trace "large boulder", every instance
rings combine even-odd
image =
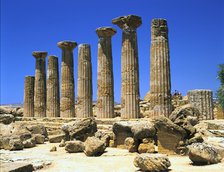
[[[104,142],[99,139],[95,137],[88,137],[85,142],[84,144],[85,148],[85,150],[84,151],[87,156],[99,156],[103,154],[106,148],[105,144],[104,143]]]
[[[9,114],[0,114],[0,123],[7,124],[5,125],[12,123],[15,119],[13,115]]]
[[[76,140],[77,141],[67,141],[65,146],[65,150],[70,153],[72,153],[83,152],[85,147],[84,148],[84,143],[80,141]]]
[[[13,138],[1,136],[0,139],[0,149],[10,150],[9,141],[12,139],[18,139],[18,136],[17,138]]]
[[[84,119],[79,119],[76,121],[71,122],[67,123],[62,126],[62,129],[66,135],[66,137],[72,140],[73,139],[84,141],[85,141],[87,137],[91,136],[95,135],[94,134],[97,130],[97,126],[96,121],[92,118],[86,118]]]
[[[156,133],[156,131],[154,125],[149,121],[122,121],[114,123],[113,128],[113,132],[115,135],[115,145],[119,147],[123,147],[125,139],[129,137],[133,137],[135,140],[139,140],[150,137],[154,137]]]
[[[44,136],[40,134],[37,134],[33,137],[35,138],[36,144],[43,144],[45,140],[45,137]]]
[[[109,145],[109,144],[111,137],[109,134],[101,131],[97,131],[95,134],[95,138],[96,137],[103,141],[104,142],[106,147],[110,146]]]
[[[204,140],[205,138],[205,141],[207,137],[224,137],[224,120],[202,120],[204,121],[200,121],[196,126],[193,127],[195,127],[197,132],[201,134]]]
[[[12,108],[7,107],[3,106],[0,106],[0,114],[11,114],[12,112]]]
[[[188,145],[189,151],[189,157],[192,162],[197,165],[209,164],[213,164],[217,163],[221,161],[221,157],[216,149],[212,146],[205,143],[194,143],[189,146]]]
[[[35,138],[31,138],[31,139],[26,140],[22,142],[22,143],[25,149],[26,148],[31,148],[36,146],[36,142]]]
[[[224,158],[224,137],[207,137],[205,141],[204,142],[210,145],[216,149],[222,158]]]
[[[15,122],[8,125],[0,124],[0,129],[1,127],[0,134],[0,148],[3,149],[9,150],[14,149],[14,148],[11,148],[10,143],[13,145],[15,141],[15,150],[16,149],[20,149],[18,145],[16,144],[21,142],[21,146],[22,144],[24,148],[29,148],[34,147],[36,143],[39,144],[43,144],[47,135],[47,133],[46,128],[42,125],[32,125],[34,124],[28,125],[24,125],[24,124],[19,122]],[[13,140],[18,140],[16,141]]]
[[[188,104],[186,105],[185,105],[178,107],[173,111],[169,117],[169,119],[175,123],[184,123],[186,118],[189,116],[196,117],[198,119],[200,115],[200,111],[196,108]]]
[[[40,124],[36,125],[28,125],[26,128],[27,130],[31,132],[31,134],[40,134],[46,137],[48,136],[48,134],[45,126]]]
[[[15,117],[18,116],[18,117],[21,116],[19,117],[23,116],[23,108],[19,107],[14,108],[12,109],[12,113]]]
[[[131,128],[132,124],[136,122],[128,121],[121,121],[119,122],[114,123],[112,128],[114,135],[115,133],[115,139],[114,137],[115,142],[115,146],[120,147],[124,147],[124,143],[125,139],[129,137],[133,137],[133,132],[132,134]]]
[[[156,133],[156,130],[153,123],[149,122],[140,122],[136,124],[134,124],[131,128],[131,130],[135,139],[139,139],[140,140],[145,138],[154,137]]]
[[[199,119],[200,113],[198,109],[188,104],[179,107],[174,110],[169,117],[170,120],[175,124],[182,127],[187,133],[188,137],[192,137],[196,132],[196,129],[192,126],[195,126],[199,121]]]
[[[155,128],[157,129],[158,145],[158,151],[161,153],[172,154],[176,154],[174,153],[178,152],[177,147],[179,146],[179,142],[184,140],[187,134],[185,130],[179,126],[173,123],[170,119],[163,117],[159,117],[159,118],[155,120]]]
[[[9,150],[22,150],[24,147],[22,141],[19,139],[10,139],[9,144]]]
[[[154,143],[150,142],[146,143],[141,143],[138,147],[138,151],[140,154],[143,153],[154,153],[155,152],[155,148]]]
[[[134,160],[134,165],[139,168],[143,171],[157,172],[166,171],[167,171],[171,164],[167,156],[162,154],[151,154],[145,153],[143,154],[137,155]]]
[[[60,143],[61,141],[66,139],[66,138],[65,134],[60,134],[58,135],[52,135],[47,138],[49,138],[49,142],[52,143]]]
[[[31,172],[35,171],[35,170],[32,164],[31,163],[19,161],[20,162],[1,162],[1,172]]]

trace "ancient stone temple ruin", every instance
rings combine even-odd
[[[78,152],[90,156],[99,156],[106,154],[101,158],[91,158],[91,164],[98,165],[101,171],[108,171],[108,162],[102,163],[110,159],[111,166],[117,166],[112,163],[118,158],[119,166],[125,166],[124,170],[111,170],[116,171],[140,171],[134,168],[138,167],[143,171],[169,171],[168,167],[174,168],[168,158],[184,158],[184,155],[189,155],[190,160],[194,163],[204,163],[208,164],[219,163],[224,155],[224,149],[222,139],[224,128],[223,121],[214,120],[213,109],[213,99],[211,90],[190,90],[185,98],[177,90],[171,97],[171,81],[168,27],[166,19],[153,19],[151,23],[151,33],[150,58],[150,91],[146,100],[140,100],[139,72],[137,30],[142,24],[141,17],[134,15],[116,17],[111,22],[122,30],[121,57],[117,57],[121,62],[121,105],[114,102],[114,78],[113,67],[118,68],[118,66],[113,66],[112,40],[116,35],[117,31],[112,27],[97,27],[95,36],[99,45],[81,44],[71,41],[60,41],[57,45],[62,51],[61,58],[53,55],[48,56],[47,73],[46,77],[45,63],[47,52],[36,51],[32,53],[36,60],[35,77],[26,75],[24,85],[24,112],[22,117],[17,108],[10,110],[0,107],[0,122],[11,127],[3,127],[3,132],[0,132],[0,148],[11,151],[34,147],[38,144],[44,144],[38,147],[42,149],[29,149],[24,160],[33,160],[35,155],[38,163],[43,159],[43,168],[49,165],[50,171],[56,171],[60,170],[67,171],[90,165],[87,158],[81,154],[74,154]],[[93,80],[92,63],[91,49],[94,45],[98,47],[97,61],[97,102],[93,102]],[[5,168],[10,168],[14,160],[13,153],[3,153],[4,159],[9,161]],[[73,52],[78,44],[78,58],[73,57]],[[77,80],[77,101],[75,101],[75,79]],[[35,170],[39,170],[41,165],[36,165],[34,160]],[[102,170],[101,166],[106,164],[107,170]],[[74,67],[74,62],[76,58],[78,66]],[[78,76],[74,78],[74,68]],[[59,77],[59,66],[61,66],[61,74]],[[16,157],[21,159],[19,152]],[[39,153],[43,154],[40,161]],[[59,58],[63,60],[59,65]],[[85,165],[80,165],[83,160]],[[77,170],[80,171],[92,171],[90,170]],[[136,157],[133,159],[133,151]],[[53,161],[51,166],[49,159]],[[66,153],[75,153],[69,155]],[[9,159],[10,155],[13,160]]]
[[[80,44],[78,50],[78,55],[77,102],[75,102],[74,79],[74,70],[73,51],[78,43],[71,41],[62,41],[57,44],[62,51],[61,76],[61,86],[59,87],[58,57],[49,55],[48,60],[47,82],[46,84],[45,59],[48,52],[32,52],[36,60],[35,83],[33,77],[26,77],[25,81],[24,98],[24,116],[29,117],[46,117],[79,118],[96,117],[99,119],[120,117],[123,119],[137,119],[142,117],[146,117],[152,119],[163,116],[169,117],[173,109],[178,108],[172,104],[171,86],[170,60],[168,34],[168,25],[166,19],[153,19],[151,23],[150,69],[150,90],[146,101],[140,101],[138,50],[137,33],[137,28],[141,26],[142,22],[141,16],[129,15],[115,18],[111,22],[122,29],[121,77],[121,105],[114,105],[114,83],[113,68],[112,45],[112,38],[117,32],[113,27],[100,27],[95,30],[98,37],[97,86],[97,104],[92,103],[93,86],[92,85],[92,75],[91,52],[89,44]],[[214,119],[213,110],[213,104],[212,91],[206,90],[193,90],[188,92],[188,100],[182,101],[182,106],[189,103],[193,107],[198,108],[201,114],[199,119]]]
[[[169,46],[168,41],[168,30],[167,21],[164,19],[153,19],[151,25],[151,40],[150,61],[150,100],[151,104],[152,112],[150,116],[152,118],[160,116],[164,116],[168,117],[172,111],[171,106],[171,87],[170,66]]]
[[[214,119],[213,108],[213,94],[211,90],[190,90],[188,93],[188,95],[189,103],[193,106],[199,109],[200,113],[200,115],[199,119],[202,120],[210,120]]]

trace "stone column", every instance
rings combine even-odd
[[[35,57],[36,61],[35,79],[35,83],[34,100],[34,116],[37,117],[46,117],[46,74],[45,59],[47,55],[47,52],[34,52],[31,54]]]
[[[77,43],[76,42],[66,41],[62,41],[57,44],[60,49],[61,47],[62,51],[62,57],[61,76],[61,97],[60,108],[61,114],[60,112],[61,117],[67,118],[71,118],[75,116],[75,107],[74,96],[75,98],[74,89],[74,77],[73,50],[77,45]]]
[[[167,21],[164,19],[153,19],[151,25],[151,39],[150,62],[150,100],[152,112],[150,116],[152,118],[154,118],[160,116],[164,116],[168,117],[170,114],[172,110],[171,99],[171,88],[170,65],[170,57],[169,53],[168,34],[168,30]]]
[[[84,118],[91,117],[93,116],[92,105],[92,73],[91,56],[90,45],[88,44],[80,44],[78,50],[78,86],[77,107],[78,105],[77,116],[79,118]]]
[[[210,90],[191,90],[188,92],[188,96],[189,104],[190,104],[194,107],[195,107],[200,111],[200,115],[199,120],[210,120],[214,119],[213,108],[213,92]]]
[[[24,88],[24,111],[23,116],[26,117],[34,117],[34,89],[35,77],[31,76],[27,76],[25,77]]]
[[[117,25],[118,26],[123,30],[122,37],[122,58],[121,62],[122,68],[121,70],[122,74],[122,81],[121,102],[121,117],[129,119],[134,118],[138,118],[140,114],[139,103],[140,96],[139,93],[139,76],[138,53],[137,38],[137,34],[136,30],[142,23],[142,21],[140,17],[132,15],[131,15],[120,17],[113,19],[112,23]]]
[[[48,59],[48,65],[47,82],[47,107],[46,116],[49,117],[59,117],[60,115],[60,111],[59,86],[59,80],[58,63],[58,58],[55,56],[49,56]]]
[[[98,109],[97,113],[97,117],[100,118],[113,118],[114,116],[114,87],[113,72],[112,51],[112,47],[111,40],[112,36],[116,33],[115,29],[111,27],[102,27],[95,30],[99,38],[98,43],[98,66],[97,91],[97,109]]]

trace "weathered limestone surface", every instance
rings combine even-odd
[[[209,120],[214,119],[213,108],[213,94],[211,90],[190,90],[188,93],[188,95],[189,103],[194,107],[198,108],[200,112],[199,120]]]
[[[24,111],[23,116],[26,117],[34,117],[34,89],[35,77],[31,76],[27,76],[25,77],[24,90]]]
[[[62,57],[61,76],[61,97],[60,108],[61,114],[60,112],[61,117],[65,117],[70,118],[75,116],[74,97],[75,96],[74,89],[74,73],[73,54],[73,50],[77,45],[77,43],[76,42],[66,41],[62,41],[57,44],[60,49],[61,47],[62,51]]]
[[[49,117],[59,117],[60,115],[60,106],[59,89],[59,81],[58,64],[58,58],[55,56],[49,56],[48,59],[48,65],[47,82],[47,109],[46,116]]]
[[[139,118],[140,113],[139,104],[140,95],[139,94],[139,72],[138,67],[139,69],[138,58],[137,33],[136,30],[142,23],[141,17],[133,15],[127,15],[129,16],[124,16],[116,18],[112,20],[112,23],[117,25],[118,26],[123,30],[122,37],[122,72],[122,81],[121,100],[121,104],[122,108],[121,113],[121,117],[129,119],[134,118]]]
[[[151,25],[151,40],[150,61],[150,99],[152,111],[150,118],[154,118],[158,116],[164,116],[168,117],[170,114],[172,110],[171,101],[171,88],[170,67],[170,57],[169,53],[168,34],[168,30],[167,21],[164,19],[153,19]]]
[[[97,110],[98,108],[97,117],[100,118],[113,118],[114,116],[114,87],[113,72],[112,53],[112,49],[111,38],[116,32],[115,28],[109,27],[101,27],[96,30],[96,32],[99,38],[98,43],[98,77],[97,82],[98,82],[97,86],[98,90],[97,95]]]
[[[37,117],[46,117],[46,74],[45,59],[47,55],[47,52],[36,52],[38,51],[34,52],[31,54],[35,57],[36,61],[35,78],[34,98],[34,116]]]
[[[92,73],[91,56],[90,45],[88,44],[81,44],[79,45],[78,54],[78,88],[77,107],[78,105],[77,117],[81,118],[85,118],[93,116],[92,105]]]

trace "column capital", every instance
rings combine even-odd
[[[32,52],[32,55],[36,58],[46,58],[46,57],[48,53],[44,51],[36,51]]]
[[[72,41],[61,41],[57,43],[57,46],[62,49],[72,49],[73,50],[77,45],[77,43]]]
[[[142,24],[142,20],[141,17],[134,15],[129,15],[127,16],[121,16],[116,18],[112,20],[112,23],[116,25],[122,29],[123,30],[135,30]]]
[[[163,19],[159,18],[157,19],[153,19],[151,23],[152,38],[153,37],[157,37],[161,36],[167,38],[168,36],[168,28],[166,19]]]
[[[96,29],[96,32],[99,37],[110,37],[114,35],[115,33],[116,35],[116,29],[115,29],[111,27],[100,27]]]

